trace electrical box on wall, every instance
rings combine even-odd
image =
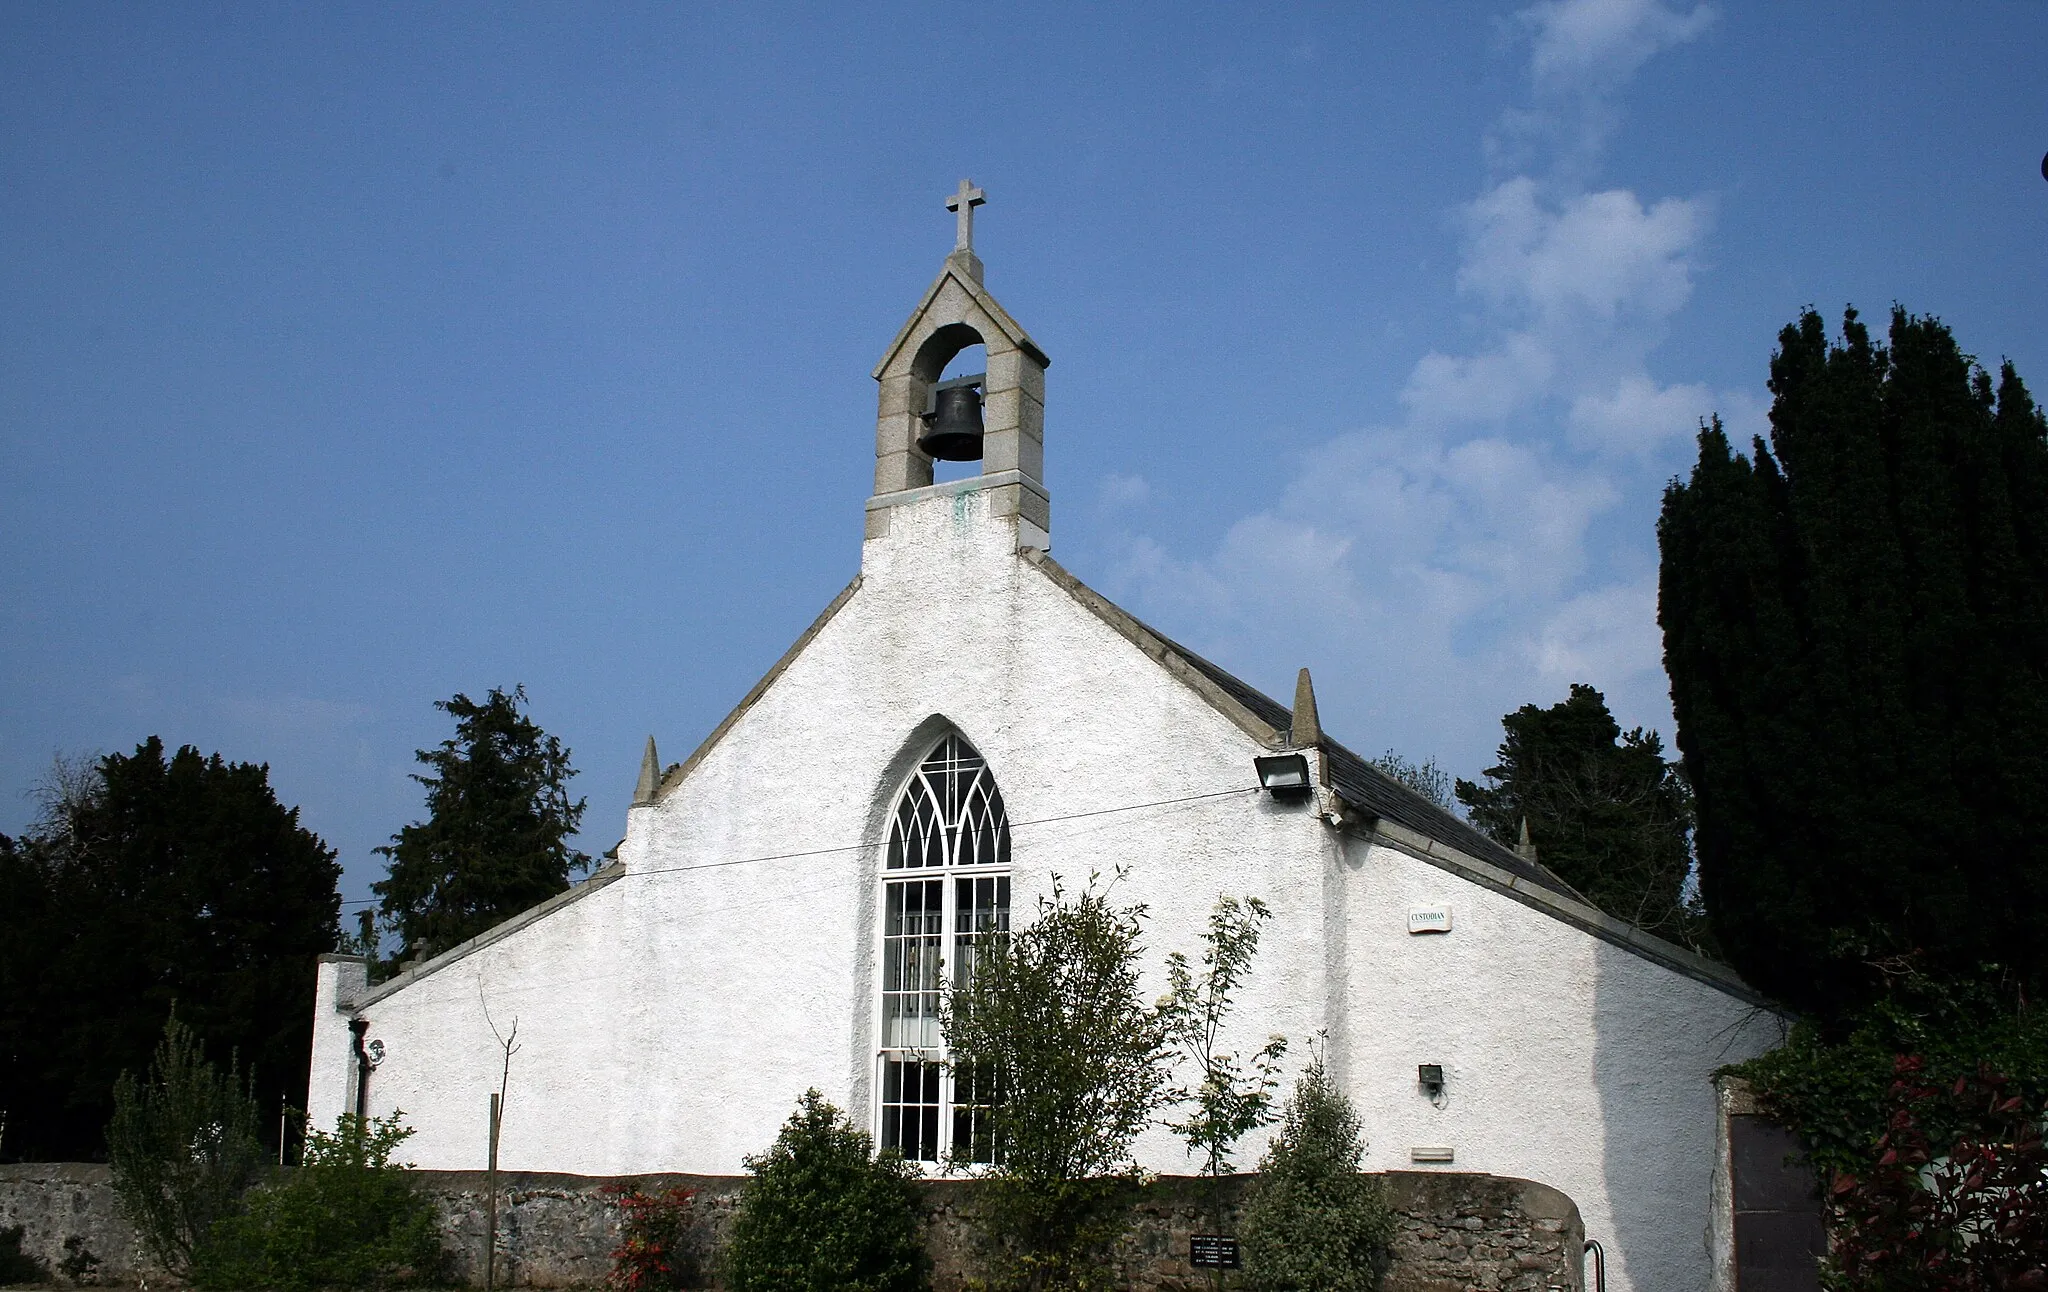
[[[1409,913],[1408,929],[1411,934],[1448,933],[1452,927],[1452,915],[1449,905],[1440,903],[1427,906],[1412,907]]]

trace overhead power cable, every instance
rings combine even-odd
[[[1008,822],[1012,831],[1066,822],[1191,803],[1257,792],[1259,787],[1241,787],[1019,821]],[[736,858],[679,866],[626,870],[619,878],[643,877],[798,859],[861,851],[879,846],[871,840],[858,843],[839,845],[774,854]],[[376,899],[360,899],[341,903],[345,906],[374,905]]]

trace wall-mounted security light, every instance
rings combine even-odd
[[[1437,1064],[1423,1064],[1418,1066],[1418,1082],[1423,1092],[1434,1102],[1443,1095],[1445,1088],[1445,1079],[1443,1067]]]
[[[1312,789],[1308,759],[1303,753],[1257,756],[1254,760],[1261,786],[1278,800],[1302,800],[1310,796]]]

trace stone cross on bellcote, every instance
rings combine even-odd
[[[963,178],[960,182],[957,191],[946,198],[947,209],[957,212],[955,253],[973,254],[973,208],[986,203],[984,190],[973,186],[971,180]]]

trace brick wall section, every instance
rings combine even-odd
[[[1581,1292],[1580,1261],[1583,1233],[1577,1209],[1561,1192],[1532,1182],[1475,1174],[1391,1172],[1384,1177],[1398,1222],[1394,1265],[1383,1292]],[[591,1287],[603,1281],[617,1237],[616,1217],[599,1191],[608,1181],[591,1177],[506,1171],[500,1175],[498,1267],[501,1284],[546,1288]],[[53,1269],[65,1254],[64,1241],[76,1234],[100,1261],[103,1280],[133,1284],[140,1274],[135,1238],[115,1208],[108,1172],[102,1165],[0,1165],[0,1226],[24,1225],[24,1250]],[[1207,1230],[1204,1182],[1186,1177],[1163,1177],[1145,1190],[1136,1204],[1134,1230],[1117,1256],[1133,1292],[1207,1292],[1210,1282],[1187,1267],[1188,1235]],[[961,1182],[925,1182],[926,1244],[934,1259],[934,1292],[957,1292],[975,1267],[969,1216],[974,1185]],[[453,1277],[480,1285],[486,1194],[482,1172],[421,1172],[421,1181],[439,1200]],[[675,1184],[696,1189],[692,1236],[700,1252],[711,1251],[729,1224],[740,1181],[733,1177],[641,1176],[627,1182],[649,1192]],[[1220,1184],[1227,1233],[1248,1177],[1234,1177]]]

